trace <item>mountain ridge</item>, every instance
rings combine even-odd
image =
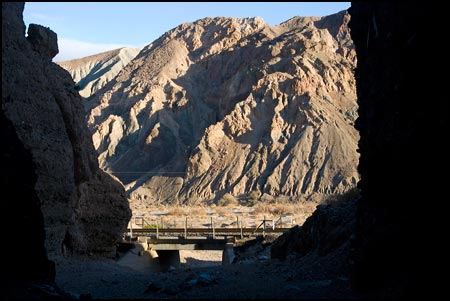
[[[356,184],[358,177],[356,169],[358,157],[356,150],[358,135],[353,126],[357,108],[353,69],[356,65],[356,59],[347,24],[350,17],[344,11],[327,17],[295,17],[276,26],[267,25],[261,18],[204,18],[191,23],[185,23],[169,31],[147,46],[104,88],[86,102],[88,126],[93,134],[94,145],[98,152],[100,165],[120,179],[126,186],[132,199],[146,202],[189,203],[216,200],[227,192],[239,197],[255,190],[265,199],[286,198],[296,199],[342,192]]]
[[[121,69],[139,53],[140,49],[136,48],[123,47],[120,48],[81,58],[55,63],[68,71],[77,85],[80,95],[86,98],[90,96],[106,85],[110,81],[119,73]]]

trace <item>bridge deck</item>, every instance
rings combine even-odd
[[[171,238],[157,239],[151,238],[147,240],[148,249],[159,250],[223,250],[227,247],[225,246],[233,242],[229,239],[210,239],[186,238],[188,239],[180,238]]]
[[[242,234],[247,235],[267,233],[283,233],[291,228],[269,228],[265,229],[259,228],[260,229],[250,228],[218,228],[214,229],[210,228],[190,228],[186,229],[182,228],[158,228],[160,229],[152,228],[144,229],[140,228],[138,229],[127,229],[128,232],[132,232],[134,234],[139,234],[143,235],[148,234],[183,234],[186,232],[190,234],[217,235],[226,234],[231,236],[234,235],[238,235]]]
[[[228,237],[245,236],[254,236],[271,233],[283,233],[291,228],[270,228],[266,229],[260,228],[177,228],[140,228],[138,229],[127,229],[130,237],[134,235],[139,237],[146,238],[148,249],[165,251],[180,250],[225,250],[228,244],[234,245],[234,238]]]

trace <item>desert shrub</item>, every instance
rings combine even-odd
[[[258,200],[260,200],[260,195],[259,191],[255,190],[254,190],[249,193],[245,195],[241,195],[240,199],[239,200],[239,204],[243,206],[253,207],[254,205],[258,203]]]
[[[274,203],[276,202],[276,198],[273,196],[266,193],[265,193],[261,195],[260,199],[262,202],[269,203]]]
[[[239,205],[245,206],[247,207],[251,207],[255,206],[258,202],[256,199],[252,199],[244,198],[239,200]]]
[[[220,198],[217,204],[218,206],[222,206],[237,205],[238,202],[237,201],[235,197],[229,193],[227,193],[223,195],[222,198]]]
[[[294,205],[292,204],[282,203],[284,204],[273,204],[269,205],[269,210],[271,214],[275,215],[279,215],[292,213]]]
[[[255,190],[251,191],[248,195],[248,199],[250,200],[252,200],[256,201],[259,197],[260,193],[258,192],[260,191]]]
[[[202,207],[197,207],[199,206],[191,208],[189,210],[189,215],[194,216],[201,216],[206,215],[206,208]]]
[[[270,214],[270,205],[265,203],[257,203],[254,207],[254,214]]]
[[[181,207],[173,207],[169,209],[168,215],[178,216],[182,216],[185,215],[185,210]]]
[[[217,216],[226,216],[230,214],[229,210],[227,210],[227,208],[222,207],[218,207],[215,209],[216,211],[214,215]]]
[[[159,226],[157,224],[153,224],[154,223],[150,224],[145,224],[143,227],[143,229],[155,229]]]

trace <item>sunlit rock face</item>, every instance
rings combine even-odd
[[[73,253],[109,253],[113,251],[115,244],[121,237],[131,214],[123,186],[99,168],[96,153],[85,121],[82,100],[69,73],[50,61],[58,52],[57,35],[49,29],[38,25],[30,25],[25,38],[25,27],[22,17],[24,3],[2,3],[2,113],[20,142],[18,148],[30,153],[32,161],[24,171],[35,174],[35,179],[27,189],[32,191],[27,194],[35,200],[30,218],[36,221],[37,233],[45,233],[44,245],[49,258],[54,260]],[[13,202],[23,202],[25,208],[8,214],[20,216],[27,216],[30,200],[15,198]],[[27,190],[14,192],[19,195]]]
[[[56,63],[68,71],[76,84],[81,96],[88,97],[92,95],[102,88],[118,74],[121,69],[125,66],[139,53],[140,49],[124,47],[124,48],[117,49],[86,57]]]
[[[355,185],[359,178],[356,167],[358,161],[357,144],[359,137],[353,125],[357,115],[355,84],[353,70],[356,66],[356,58],[348,27],[349,16],[345,11],[325,17],[295,17],[277,26],[270,26],[259,18],[236,19],[230,18],[207,18],[178,26],[147,46],[105,87],[87,101],[87,119],[101,167],[116,175],[124,184],[133,200],[151,203],[190,203],[216,200],[226,193],[240,197],[256,190],[263,199],[286,198],[293,200],[308,199],[342,192]]]

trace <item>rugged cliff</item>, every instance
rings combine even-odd
[[[434,177],[448,159],[441,130],[448,127],[448,102],[440,88],[445,86],[445,78],[439,73],[429,73],[430,61],[425,62],[417,58],[430,57],[442,57],[440,48],[429,44],[429,33],[439,29],[435,22],[443,19],[426,11],[420,3],[370,3],[356,2],[349,8],[351,35],[355,44],[358,62],[355,74],[358,96],[358,117],[355,123],[361,138],[358,144],[361,156],[358,168],[361,178],[358,184],[362,197],[345,202],[319,206],[301,228],[294,228],[275,241],[271,250],[273,257],[282,259],[294,254],[301,256],[311,255],[323,260],[330,256],[340,261],[341,270],[350,276],[353,290],[358,297],[376,299],[431,299],[442,296],[445,286],[436,275],[436,268],[443,264],[447,257],[440,249],[444,217],[440,216],[438,210],[429,209],[438,205],[446,193],[445,177]]]
[[[442,129],[448,127],[448,101],[442,92],[446,79],[435,68],[435,61],[421,58],[440,58],[445,56],[440,46],[430,42],[430,34],[438,32],[443,27],[437,24],[446,18],[439,14],[439,6],[427,6],[420,3],[372,3],[354,2],[350,10],[351,18],[351,35],[356,47],[358,64],[355,74],[357,84],[359,115],[355,125],[362,136],[358,145],[361,156],[358,168],[362,180],[357,184],[361,189],[362,198],[358,204],[357,223],[354,245],[355,254],[353,280],[355,289],[363,295],[374,297],[400,297],[433,299],[440,289],[439,280],[432,276],[439,254],[437,237],[441,227],[438,210],[431,210],[446,195],[444,177],[434,177],[448,159],[448,154],[444,154],[445,149]],[[426,9],[435,9],[432,14]]]
[[[69,72],[76,84],[81,96],[86,97],[90,96],[102,88],[118,74],[121,69],[139,53],[140,49],[136,48],[121,48],[90,56],[84,58],[61,62],[56,63]]]
[[[84,111],[82,101],[69,74],[63,69],[50,61],[58,52],[56,34],[47,28],[33,24],[29,26],[27,38],[25,35],[25,26],[22,19],[24,3],[2,3],[2,98],[1,109],[8,127],[2,127],[2,135],[9,137],[17,136],[19,145],[15,148],[24,151],[6,152],[2,159],[10,162],[25,160],[28,155],[32,161],[24,166],[23,184],[15,183],[21,179],[17,177],[8,178],[6,190],[26,185],[27,190],[11,192],[26,195],[26,199],[14,198],[8,204],[8,214],[16,217],[19,222],[22,215],[38,233],[45,234],[45,240],[38,242],[43,244],[50,259],[54,260],[71,253],[110,253],[119,239],[126,226],[131,214],[123,186],[106,173],[99,169],[95,150],[84,119]]]
[[[239,197],[255,191],[264,198],[291,197],[296,199],[325,194],[340,193],[355,185],[358,179],[356,167],[358,159],[357,148],[358,135],[353,126],[357,110],[353,69],[356,64],[355,54],[347,25],[349,16],[344,12],[325,17],[295,17],[277,26],[269,26],[261,19],[204,18],[193,23],[182,24],[143,49],[137,57],[128,64],[110,84],[87,102],[88,122],[99,157],[100,165],[119,178],[126,186],[133,199],[148,202],[189,203],[214,200],[227,193]]]

